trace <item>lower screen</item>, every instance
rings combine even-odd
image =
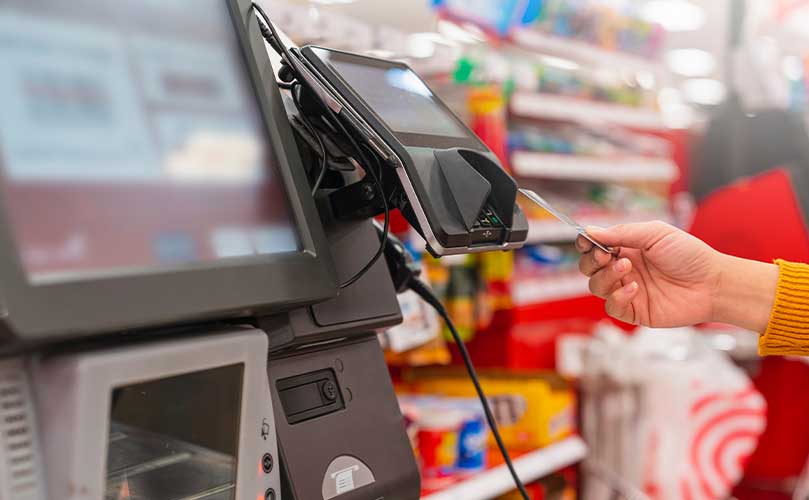
[[[299,244],[278,166],[248,73],[227,0],[37,0],[8,0],[0,3],[0,177],[8,217],[23,265],[32,280],[62,281],[79,278],[88,273],[123,273],[240,257],[297,251]]]
[[[118,388],[112,394],[107,472],[106,500],[169,500],[184,499],[207,500],[234,500],[235,492],[243,377],[243,364],[225,367]]]

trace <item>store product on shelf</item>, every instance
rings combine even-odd
[[[552,474],[528,486],[529,492],[533,500],[576,500],[576,489],[575,476],[571,474]],[[522,500],[517,490],[500,496],[495,500]]]
[[[469,412],[462,423],[459,434],[459,440],[457,468],[462,474],[477,472],[485,468],[486,464],[487,446],[487,437],[488,431],[483,412],[481,408]]]
[[[630,336],[612,328],[602,327],[588,343],[580,338],[567,347],[567,355],[572,357],[578,348],[581,361],[565,363],[567,367],[580,369],[582,396],[582,431],[591,448],[590,457],[601,468],[624,479],[627,483],[644,492],[653,500],[709,500],[728,497],[734,485],[740,480],[746,463],[755,449],[766,425],[766,402],[743,371],[734,365],[723,353],[712,348],[698,332],[692,329],[658,331],[643,329]],[[587,475],[584,482],[583,497],[594,500],[613,498],[599,477]]]
[[[511,127],[508,142],[510,152],[524,151],[607,158],[612,157],[618,158],[627,156],[661,158],[670,158],[673,151],[669,142],[651,135],[632,132],[616,127],[598,129],[579,125],[534,125],[518,124]]]
[[[470,129],[485,143],[504,165],[508,165],[508,154],[506,149],[508,129],[506,118],[506,107],[502,92],[495,88],[489,86],[469,91],[467,104],[470,117]]]
[[[645,87],[633,77],[605,79],[602,75],[598,78],[586,72],[563,69],[538,62],[536,66],[537,78],[537,87],[533,88],[523,85],[515,85],[521,90],[536,91],[542,93],[615,104],[632,107],[656,107],[655,94],[651,89]]]
[[[403,353],[419,347],[432,341],[439,336],[441,329],[437,315],[433,309],[429,307],[413,292],[409,290],[396,296],[402,312],[403,322],[389,329],[383,333],[383,345],[395,353]]]
[[[474,23],[488,31],[500,36],[506,36],[514,27],[528,24],[536,20],[542,7],[543,0],[516,1],[512,0],[432,0],[431,4],[442,15]]]
[[[413,443],[422,473],[423,487],[428,490],[438,489],[454,482],[466,475],[481,471],[486,467],[488,452],[487,442],[488,430],[484,420],[483,409],[478,399],[400,395],[399,400],[402,411],[411,427],[410,435],[414,436]]]
[[[518,251],[515,257],[515,275],[512,283],[518,283],[528,281],[539,281],[548,283],[560,277],[570,277],[574,273],[578,273],[578,262],[580,255],[572,243],[565,244],[545,245],[530,245]]]
[[[453,476],[458,460],[459,432],[463,416],[457,412],[446,409],[438,411],[428,411],[421,415],[418,422],[417,443],[424,486],[428,488],[436,488],[446,484]]]
[[[443,326],[434,310],[430,307],[413,292],[409,290],[397,295],[403,319],[401,324],[392,327],[378,335],[379,341],[385,352],[386,361],[391,365],[398,366],[404,366],[445,365],[451,363],[451,355],[441,334]],[[416,262],[421,261],[421,254],[413,250],[411,246],[407,245],[411,254]],[[428,276],[422,276],[422,280],[429,282]]]
[[[580,256],[572,243],[557,245],[530,245],[517,252],[515,258],[515,273],[511,285],[512,301],[515,307],[524,307],[528,305],[584,296],[589,293],[586,277],[582,276],[578,269],[578,260]]]
[[[665,31],[661,26],[643,21],[632,11],[632,2],[623,2],[624,9],[618,8],[619,2],[606,3],[594,0],[545,0],[538,19],[530,28],[559,37],[585,42],[606,50],[635,54],[650,59],[657,59],[665,45]]]
[[[490,401],[504,441],[509,449],[527,451],[543,447],[569,436],[575,432],[575,394],[572,388],[557,375],[551,372],[535,372],[513,373],[502,371],[486,371],[480,373],[480,382]],[[454,397],[472,397],[475,393],[474,386],[462,372],[452,368],[443,369],[431,368],[408,370],[405,375],[405,388],[413,393]]]
[[[572,98],[579,100],[613,104],[632,108],[657,109],[657,95],[654,89],[643,83],[635,76],[626,76],[618,78],[607,78],[603,75],[581,70],[564,69],[542,62],[545,60],[532,54],[501,48],[494,50],[489,46],[469,48],[457,61],[452,76],[455,83],[471,85],[502,84],[507,95],[516,90],[521,92]]]
[[[598,183],[553,181],[529,182],[523,183],[529,185],[542,195],[548,202],[581,223],[596,219],[630,219],[635,217],[639,220],[648,219],[650,214],[661,214],[669,211],[667,198],[658,191],[621,185]],[[543,209],[524,204],[529,219],[540,221],[554,218]]]
[[[478,254],[447,257],[436,259],[429,256],[424,257],[425,271],[435,292],[445,304],[460,334],[465,341],[471,340],[476,332],[487,327],[496,311],[510,308],[512,304],[509,284],[513,273],[513,254],[509,252],[490,252]],[[445,338],[451,338],[445,328]]]
[[[666,40],[666,33],[663,27],[642,20],[635,10],[637,3],[629,2],[606,2],[594,0],[532,0],[525,2],[509,0],[433,0],[433,5],[444,17],[474,23],[496,36],[507,37],[520,29],[531,29],[557,37],[587,44],[609,51],[628,53],[649,59],[658,59]]]

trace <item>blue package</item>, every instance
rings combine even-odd
[[[487,436],[487,428],[482,415],[476,414],[465,420],[460,430],[458,438],[458,457],[456,467],[460,472],[473,472],[482,470],[486,464]]]

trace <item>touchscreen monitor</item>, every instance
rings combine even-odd
[[[123,275],[211,264],[215,261],[299,251],[301,244],[278,168],[277,156],[265,127],[226,0],[150,0],[128,1],[83,0],[10,0],[0,6],[0,181],[0,192],[20,262],[31,283],[58,283],[102,275]]]

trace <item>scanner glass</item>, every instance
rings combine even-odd
[[[0,95],[4,95],[0,124],[0,185],[20,259],[32,282],[62,282],[98,274],[126,274],[257,255],[293,252],[301,247],[271,144],[261,116],[225,0],[43,1],[11,0],[0,5]]]
[[[225,367],[118,388],[112,394],[107,465],[106,500],[174,500],[178,499],[229,500],[235,498],[235,489],[243,376],[243,364]]]

